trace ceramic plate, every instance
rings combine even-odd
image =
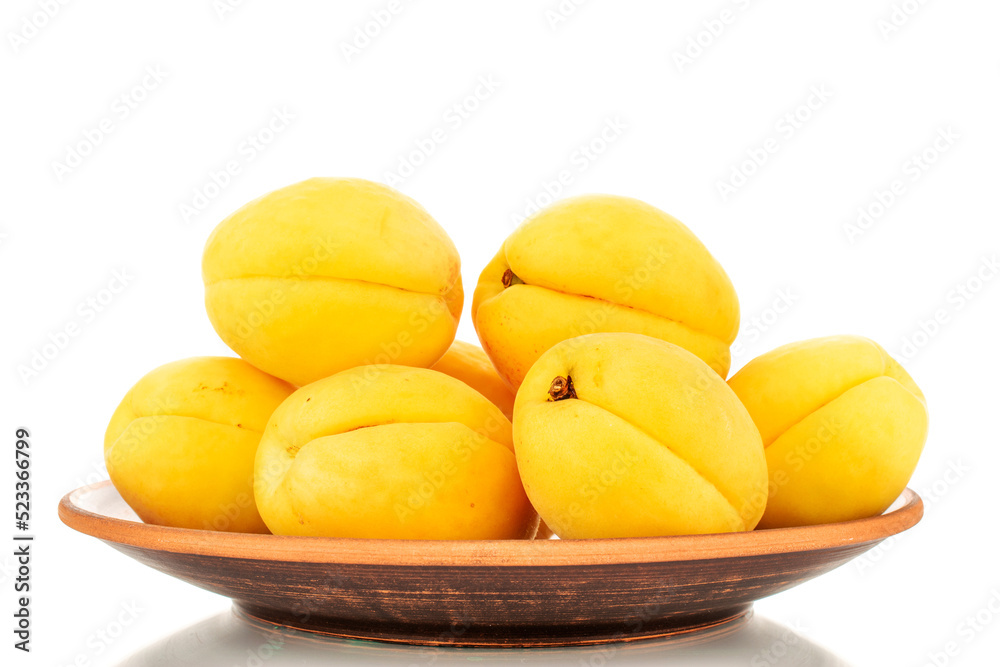
[[[726,534],[620,539],[517,541],[418,541],[296,537],[242,534],[163,527],[141,523],[108,481],[74,490],[60,501],[59,516],[71,528],[98,538],[139,561],[182,580],[233,599],[237,612],[260,622],[342,637],[436,645],[497,646],[549,646],[586,644],[680,635],[725,633],[748,617],[754,601],[783,591],[844,564],[884,540],[917,524],[923,513],[921,498],[909,489],[881,516],[838,524]]]

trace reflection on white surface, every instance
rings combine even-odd
[[[374,667],[420,667],[462,665],[479,662],[499,664],[554,665],[578,667],[690,665],[694,667],[791,667],[845,667],[847,663],[783,625],[757,616],[728,635],[704,641],[690,638],[682,640],[654,640],[580,647],[533,649],[487,649],[424,647],[320,637],[276,630],[247,623],[227,611],[187,627],[139,652],[121,663],[118,667],[307,667],[315,665],[358,665]]]

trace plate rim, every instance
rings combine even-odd
[[[915,526],[923,516],[923,502],[915,490],[904,488],[901,506],[875,517],[830,524],[732,533],[651,537],[542,540],[417,540],[284,536],[199,530],[155,525],[95,513],[79,505],[81,498],[110,488],[117,493],[109,479],[72,490],[59,501],[58,516],[71,529],[110,543],[147,550],[203,556],[269,561],[353,565],[441,566],[565,566],[651,563],[774,555],[855,546],[880,541]]]

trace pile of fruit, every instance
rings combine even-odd
[[[752,361],[727,381],[731,347],[739,328],[739,302],[728,276],[699,240],[679,221],[642,201],[609,195],[566,199],[532,217],[513,232],[481,274],[470,310],[483,348],[454,340],[464,301],[458,252],[445,232],[420,205],[388,187],[362,180],[318,178],[280,189],[248,204],[223,221],[208,238],[203,261],[206,309],[214,328],[240,358],[204,357],[173,362],[150,372],[129,391],[110,420],[103,449],[112,481],[125,500],[145,522],[187,528],[287,535],[419,539],[602,538],[730,532],[844,521],[881,514],[902,491],[917,464],[929,423],[924,396],[908,374],[875,342],[842,335],[783,346]]]

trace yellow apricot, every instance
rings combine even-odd
[[[463,341],[455,340],[443,357],[431,368],[461,380],[484,395],[500,409],[508,419],[512,418],[515,395],[497,373],[489,358],[480,347]],[[552,537],[553,531],[541,520],[534,539],[544,540]]]
[[[489,539],[528,538],[535,533],[538,518],[524,494],[513,453],[510,422],[493,403],[463,382],[434,370],[389,365],[356,367],[298,389],[274,412],[262,438],[255,465],[255,495],[264,521],[275,534],[372,538],[426,539]]]
[[[739,328],[739,306],[734,288],[720,265],[688,228],[671,216],[641,201],[624,197],[593,195],[566,199],[533,216],[512,233],[479,278],[471,310],[482,345],[503,378],[515,389],[541,354],[560,341],[580,335],[599,332],[633,332],[655,337],[685,347],[725,377],[730,366],[730,347]]]
[[[446,351],[454,337],[463,302],[459,255],[445,232],[417,202],[386,186],[358,179],[315,178],[274,191],[246,205],[221,222],[208,239],[203,258],[206,309],[221,339],[243,358],[267,372],[300,386],[356,365],[386,363],[427,367]]]
[[[147,523],[186,528],[257,533],[268,532],[255,506],[253,494],[253,466],[256,450],[270,413],[293,391],[294,387],[257,369],[240,359],[221,357],[197,357],[169,363],[147,374],[128,392],[112,416],[105,435],[104,454],[111,480],[127,504]]]
[[[761,432],[769,469],[769,500],[760,528],[770,528],[838,522],[881,514],[900,495],[912,475],[926,439],[929,420],[924,396],[907,372],[875,342],[858,336],[835,336],[788,344],[752,360],[728,382],[747,408]]]
[[[485,396],[499,408],[509,420],[513,416],[514,394],[499,376],[486,354],[480,347],[463,341],[455,340],[447,352],[430,368],[461,380]]]
[[[743,531],[753,529],[763,512],[767,486],[767,473],[760,436],[745,408],[717,373],[692,354],[673,344],[636,333],[598,333],[565,340],[545,352],[531,368],[515,397],[514,438],[518,465],[526,493],[544,521],[562,538],[608,538]]]

